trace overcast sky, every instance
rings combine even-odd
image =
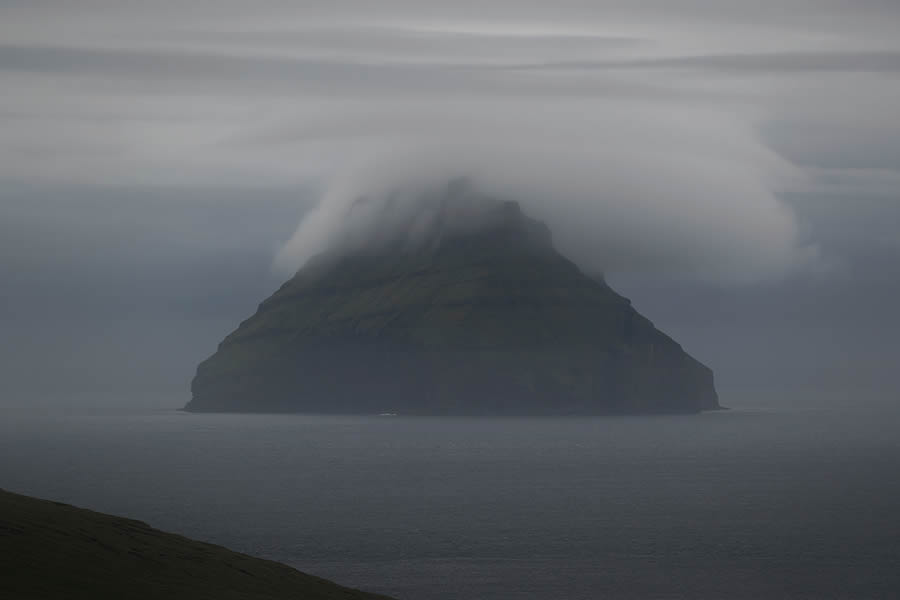
[[[896,402],[900,287],[900,3],[893,0],[835,0],[467,1],[128,1],[0,0],[0,406],[181,406],[196,364],[328,236],[326,207],[356,193],[426,179],[472,173],[483,187],[519,198],[529,212],[551,224],[557,246],[589,270],[601,270],[642,312],[714,370],[725,406]]]

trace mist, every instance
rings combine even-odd
[[[218,596],[518,600],[900,598],[900,0],[0,0],[0,597],[197,597]],[[366,253],[397,240],[422,248],[447,232],[479,233],[449,241],[440,251],[398,257],[395,253],[331,261],[332,253]],[[529,218],[545,223],[554,247],[583,273],[548,249],[545,229],[495,201],[514,201]]]
[[[815,267],[816,249],[812,241],[802,238],[791,208],[779,200],[779,192],[801,185],[803,174],[767,147],[750,124],[733,115],[706,110],[603,102],[521,103],[508,109],[492,104],[451,107],[429,113],[369,115],[366,127],[352,116],[318,124],[314,132],[296,131],[296,136],[344,141],[364,135],[369,152],[344,172],[333,175],[319,205],[303,222],[275,259],[276,270],[286,277],[345,233],[344,216],[357,198],[383,203],[400,189],[409,200],[403,204],[391,203],[391,211],[416,211],[415,197],[456,177],[465,177],[485,196],[517,200],[528,214],[549,224],[557,248],[588,272],[643,273],[730,283],[776,280],[796,270]],[[373,209],[370,223],[353,222],[358,235],[379,236],[381,210]]]
[[[718,2],[580,3],[437,3],[381,2],[376,15],[363,3],[259,3],[157,2],[152,8],[95,0],[83,4],[9,2],[0,7],[0,126],[0,272],[3,276],[3,406],[28,406],[41,394],[50,407],[70,404],[59,393],[102,394],[131,405],[136,390],[159,390],[153,406],[181,406],[195,368],[228,332],[309,258],[342,236],[344,206],[363,195],[374,204],[400,189],[410,198],[464,176],[483,194],[518,201],[528,215],[548,223],[557,249],[592,274],[599,272],[660,327],[716,371],[725,405],[731,392],[763,380],[791,384],[781,402],[814,404],[840,381],[896,392],[884,330],[896,325],[900,156],[897,9],[883,2]],[[378,225],[355,222],[364,235],[377,235]]]

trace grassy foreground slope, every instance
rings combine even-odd
[[[286,565],[233,552],[225,548],[157,530],[140,521],[116,517],[55,502],[37,499],[0,490],[0,599],[79,598],[180,599],[231,599],[386,600],[386,597],[346,588],[326,580],[302,573]]]

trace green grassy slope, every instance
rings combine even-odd
[[[32,498],[0,490],[0,599],[104,598],[220,600],[279,599],[330,600],[374,600],[386,597],[346,588],[326,580],[302,573],[285,565],[240,554],[219,546],[200,542],[154,529],[139,521],[112,516],[54,502]]]

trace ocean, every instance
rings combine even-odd
[[[4,414],[0,423],[0,488],[143,520],[156,527],[279,561],[350,586],[392,595],[402,600],[599,599],[689,598],[700,599],[900,599],[900,422],[895,414],[845,409],[771,410],[753,409],[680,416],[569,418],[438,418],[188,414],[175,411],[122,414],[57,416]]]

